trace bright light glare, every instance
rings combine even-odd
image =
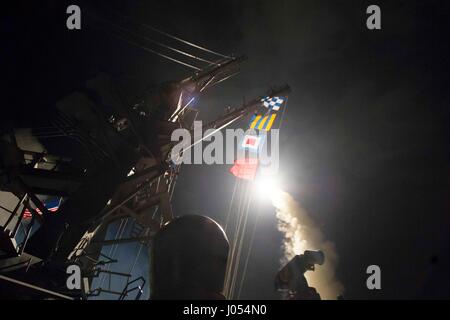
[[[281,192],[281,188],[279,180],[274,176],[264,176],[257,178],[254,182],[254,191],[258,197],[271,200],[275,197]]]

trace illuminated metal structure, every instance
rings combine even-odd
[[[85,89],[73,93],[58,102],[55,111],[44,126],[37,125],[28,129],[9,128],[0,141],[0,188],[2,192],[0,200],[0,280],[10,296],[19,295],[23,298],[87,298],[107,292],[120,299],[141,297],[142,287],[149,281],[142,277],[133,279],[130,274],[111,271],[106,267],[118,261],[101,252],[104,246],[136,242],[147,246],[161,226],[173,218],[170,202],[179,170],[170,160],[170,151],[173,144],[170,139],[172,131],[178,128],[191,129],[199,111],[190,106],[204,91],[236,74],[244,57],[224,57],[184,80],[162,84],[155,90],[146,92],[131,104],[123,103],[109,76],[102,74],[87,82]],[[203,130],[214,128],[218,130],[251,113],[260,106],[261,96],[241,106],[228,110],[226,114],[204,126]],[[66,267],[71,264],[79,264],[86,278],[81,289],[72,292],[66,288]],[[93,280],[101,274],[125,278],[125,287],[120,291],[101,288],[90,289]],[[126,237],[106,238],[108,226],[115,222],[131,218],[132,226]],[[55,197],[62,200],[56,214],[46,209],[45,200]],[[270,91],[266,96],[280,95],[290,90],[285,86]],[[25,219],[25,211],[32,214]]]

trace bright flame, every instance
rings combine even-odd
[[[273,202],[278,201],[282,193],[279,179],[273,176],[263,176],[254,181],[254,191],[259,198],[264,199],[268,199]]]

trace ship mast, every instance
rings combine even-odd
[[[72,96],[58,104],[57,125],[52,131],[42,131],[38,128],[31,128],[37,139],[56,136],[76,140],[94,156],[97,165],[87,170],[72,170],[70,159],[63,155],[25,150],[15,142],[15,127],[10,130],[11,139],[1,141],[1,161],[5,170],[1,174],[9,179],[1,179],[0,189],[12,193],[18,199],[17,204],[0,230],[2,249],[7,249],[8,255],[0,259],[1,264],[9,270],[19,270],[43,260],[57,264],[80,263],[85,274],[95,277],[100,273],[111,273],[106,266],[116,261],[110,257],[104,256],[101,252],[102,246],[133,242],[148,244],[159,227],[173,218],[170,202],[180,167],[171,165],[167,160],[173,143],[170,139],[171,132],[179,127],[191,130],[199,111],[191,106],[195,100],[209,88],[226,80],[238,73],[240,64],[247,58],[242,56],[222,58],[185,79],[161,86],[159,91],[145,94],[131,106],[122,105],[112,110],[91,102],[84,110],[88,118],[77,118],[70,108]],[[205,125],[204,129],[214,128],[220,130],[255,110],[259,106],[260,96]],[[106,230],[111,223],[132,217],[134,223],[129,236],[105,240]],[[64,198],[65,200],[56,214],[49,212],[41,199],[42,196]],[[22,243],[16,243],[14,239],[27,211],[31,218]],[[286,86],[270,91],[269,96],[285,93],[290,89]],[[83,98],[88,100],[98,92],[90,87]],[[153,117],[154,101],[159,101],[156,109],[162,117]],[[31,231],[37,221],[41,226],[33,236]],[[90,294],[100,294],[104,288],[98,288]],[[87,122],[96,135],[86,129]],[[128,274],[127,291],[132,282]],[[116,292],[121,298],[125,292]]]

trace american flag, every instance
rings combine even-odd
[[[44,201],[44,205],[49,212],[55,212],[58,210],[61,203],[61,199],[60,198],[56,198],[48,201]],[[26,208],[24,212],[24,216],[22,216],[26,219],[28,219],[32,217],[32,214],[29,209]],[[36,212],[39,214],[42,214],[41,210],[38,208],[36,208]]]

